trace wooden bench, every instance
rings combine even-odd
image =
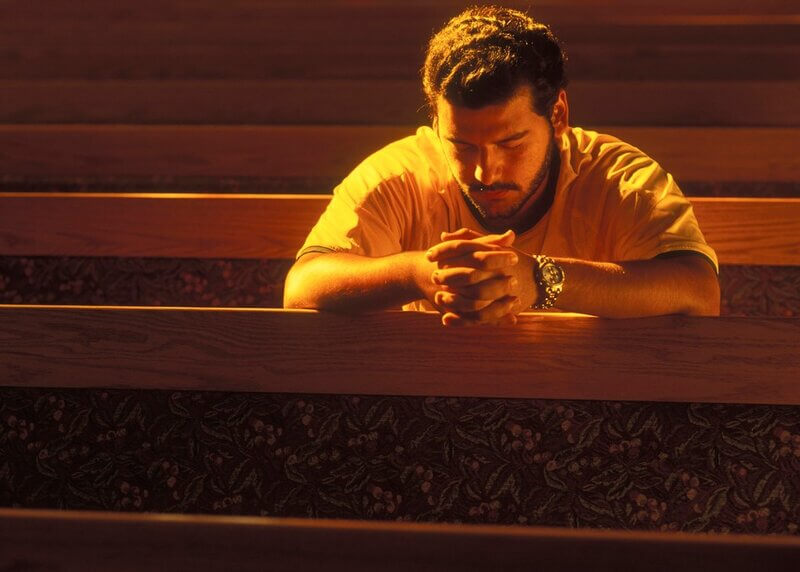
[[[424,36],[463,6],[457,2],[324,3],[309,11],[291,2],[196,2],[189,13],[176,3],[138,2],[123,6],[92,0],[78,8],[53,0],[45,8],[18,0],[0,9],[0,122],[13,124],[0,127],[0,171],[5,181],[70,178],[221,177],[341,178],[363,156],[422,122],[416,76]],[[0,306],[0,385],[23,401],[60,403],[47,388],[57,388],[84,404],[103,399],[104,392],[245,392],[287,395],[286,408],[296,394],[420,396],[646,401],[655,409],[677,403],[800,405],[797,381],[800,322],[791,318],[667,318],[615,321],[568,315],[524,314],[517,329],[483,329],[480,339],[467,331],[443,330],[434,315],[390,313],[353,318],[299,311]],[[573,122],[609,131],[646,149],[681,180],[790,183],[800,178],[797,148],[799,25],[794,5],[776,0],[753,8],[742,1],[699,0],[662,7],[619,5],[616,11],[575,2],[541,2],[534,13],[565,39],[571,57]],[[398,569],[554,569],[711,570],[793,569],[800,548],[795,538],[356,522],[175,515],[133,515],[0,509],[0,567],[114,568],[124,570],[170,566],[202,569],[351,570]],[[0,197],[0,255],[18,256],[291,257],[327,201],[325,196],[256,196],[4,193]],[[701,225],[724,264],[800,265],[800,200],[692,199]],[[15,473],[15,484],[45,468],[51,452],[28,453],[20,446],[4,459],[31,461],[32,473]],[[113,458],[118,430],[110,429],[96,441]],[[398,347],[420,359],[397,363]],[[94,489],[120,485],[98,480]],[[57,419],[42,413],[57,432]],[[0,421],[12,427],[7,411]]]
[[[294,125],[420,125],[429,124],[419,79],[290,79],[251,80],[158,80],[154,79],[93,81],[76,79],[0,80],[3,104],[0,108],[0,124],[117,124],[250,125],[271,124]],[[571,123],[582,126],[763,127],[800,127],[800,81],[779,81],[621,80],[571,81],[568,88]]]
[[[463,2],[385,2],[373,3],[325,2],[305,11],[287,0],[256,5],[243,0],[219,5],[206,1],[193,4],[191,11],[176,3],[130,3],[112,8],[94,0],[79,10],[56,0],[47,11],[18,2],[7,3],[0,19],[5,48],[0,64],[0,77],[7,79],[190,79],[261,79],[266,77],[413,78],[422,61],[422,47],[431,32],[463,8]],[[551,25],[569,49],[575,79],[731,79],[797,80],[798,43],[796,7],[783,0],[756,7],[743,0],[726,5],[713,0],[697,3],[683,1],[670,6],[633,5],[624,1],[592,6],[580,2],[536,4],[532,15]],[[525,9],[530,3],[514,1],[510,4]]]
[[[355,318],[314,312],[262,309],[135,308],[0,305],[0,385],[23,387],[67,387],[250,391],[273,393],[333,393],[349,395],[395,395],[614,400],[623,401],[800,404],[800,387],[795,381],[800,362],[800,320],[789,318],[692,318],[677,316],[627,320],[607,320],[569,314],[523,314],[516,328],[487,328],[477,337],[472,329],[443,329],[435,313],[389,312]],[[396,354],[401,351],[416,358],[399,363]]]
[[[326,195],[236,195],[141,193],[0,193],[0,254],[11,256],[78,256],[232,258],[293,258],[308,232],[331,198]],[[691,198],[692,204],[707,240],[716,250],[722,264],[800,265],[800,199]]]
[[[0,33],[4,48],[0,54],[0,123],[305,124],[419,124],[425,120],[418,74],[429,33],[465,7],[463,2],[384,1],[371,3],[325,2],[308,11],[287,0],[258,4],[239,0],[220,5],[204,0],[187,10],[178,2],[125,2],[112,7],[93,0],[80,10],[57,0],[48,1],[48,9],[34,8],[19,0],[0,7]],[[796,6],[787,0],[764,2],[702,0],[640,5],[620,0],[596,6],[579,1],[537,3],[532,15],[551,25],[567,46],[574,123],[585,125],[755,126],[800,126],[797,61],[800,47]],[[529,3],[515,0],[508,5],[528,10]]]
[[[26,391],[53,388],[134,391],[212,391],[320,395],[440,396],[518,399],[645,401],[657,406],[681,403],[770,404],[777,407],[800,404],[796,373],[800,368],[800,323],[797,319],[668,317],[617,321],[570,315],[525,314],[516,328],[489,328],[476,337],[473,330],[442,330],[435,314],[389,313],[353,318],[307,311],[5,306],[0,307],[0,385]],[[772,562],[778,570],[799,550],[795,538],[780,538],[499,528],[235,519],[183,516],[44,513],[22,510],[0,512],[0,526],[13,549],[2,557],[43,564],[56,557],[66,569],[121,553],[115,538],[140,547],[128,562],[133,568],[150,563],[151,555],[179,563],[197,544],[214,553],[197,565],[214,569],[219,561],[263,565],[261,549],[275,545],[290,548],[271,556],[276,564],[302,570],[320,565],[373,568],[389,559],[386,550],[401,543],[409,561],[444,568],[498,561],[497,549],[508,544],[508,569],[530,565],[531,553],[548,570],[550,555],[562,570],[565,562],[618,569],[618,557],[646,566],[701,566],[702,570],[748,568],[753,561]],[[274,231],[294,227],[299,235],[324,205],[326,197],[280,197],[17,194],[0,196],[1,253],[27,254],[47,243],[60,254],[201,256],[203,252],[252,256],[252,224]],[[773,225],[797,220],[798,201],[710,201],[706,203],[720,225],[738,226],[744,213],[764,212]],[[782,231],[768,250],[781,252],[783,263],[797,263],[796,239]],[[164,242],[163,232],[142,230],[142,220],[165,223],[177,234]],[[38,535],[53,538],[52,552],[35,551],[29,541]],[[398,348],[416,357],[401,364],[397,360]],[[231,535],[239,541],[220,544],[198,538],[220,539]],[[276,252],[290,252],[288,244],[278,245]],[[265,214],[278,215],[273,228]],[[441,550],[450,541],[454,550]]]
[[[0,171],[5,179],[55,177],[151,177],[155,176],[196,177],[331,177],[341,179],[366,156],[389,142],[414,133],[408,126],[187,126],[1,125],[0,130]],[[731,128],[623,127],[606,126],[598,128],[645,150],[680,181],[747,182],[785,182],[800,180],[800,155],[797,151],[798,128]]]
[[[57,499],[35,498],[38,506],[99,507],[125,494],[126,478],[160,496],[144,505],[150,509],[176,511],[162,470],[174,462],[181,472],[180,498],[192,495],[193,476],[210,487],[224,464],[234,481],[270,478],[273,485],[310,491],[312,502],[349,515],[353,510],[325,495],[325,474],[303,465],[301,474],[287,455],[231,442],[231,435],[205,423],[215,414],[240,418],[234,434],[257,431],[254,418],[272,422],[268,411],[296,411],[299,437],[290,438],[287,419],[278,447],[296,447],[296,457],[313,464],[303,450],[317,443],[307,430],[322,431],[324,443],[343,448],[348,435],[369,430],[346,427],[356,399],[366,400],[379,433],[428,422],[430,431],[463,432],[481,399],[488,407],[483,423],[499,423],[497,430],[485,425],[466,450],[482,459],[479,435],[521,432],[509,424],[528,408],[547,408],[530,398],[551,399],[572,410],[585,400],[599,400],[596,416],[566,448],[581,451],[595,439],[590,435],[627,403],[646,401],[631,420],[639,429],[619,427],[621,441],[636,433],[644,440],[643,457],[666,431],[715,432],[721,447],[746,447],[759,452],[778,436],[771,431],[741,435],[740,424],[775,416],[790,427],[800,396],[795,376],[800,366],[800,320],[775,318],[691,318],[676,316],[636,320],[607,320],[571,315],[523,314],[516,328],[442,329],[435,314],[385,313],[355,318],[308,311],[0,306],[0,383],[16,414],[13,430],[20,431],[56,432],[54,442],[26,449],[3,427],[9,441],[7,477],[18,483],[2,495],[25,507],[23,491],[41,480],[41,488],[66,487]],[[143,546],[162,538],[182,554],[183,538],[241,532],[251,549],[223,543],[217,550],[244,558],[256,546],[290,534],[298,543],[320,534],[332,534],[341,527],[354,537],[353,545],[309,549],[308,558],[370,558],[359,542],[370,542],[373,534],[416,536],[404,550],[423,559],[439,534],[489,534],[501,544],[476,540],[474,558],[489,558],[503,542],[524,542],[513,554],[522,559],[541,541],[557,552],[589,543],[582,556],[605,558],[604,542],[630,544],[632,551],[665,552],[659,562],[679,562],[702,555],[703,569],[719,569],[726,561],[723,545],[738,541],[744,559],[765,551],[782,562],[781,547],[795,551],[797,540],[675,535],[505,528],[489,529],[266,521],[258,532],[255,521],[195,517],[44,514],[24,512],[0,514],[0,526],[19,531],[0,535],[4,540],[49,529],[56,550],[71,562],[104,538],[97,528],[122,535],[141,534]],[[347,448],[342,463],[365,457],[367,475],[352,474],[351,496],[373,498],[372,478],[407,500],[422,483],[401,475],[404,464],[435,463],[440,474],[458,470],[463,460],[423,431],[430,454],[401,461],[378,457],[369,462],[369,449]],[[558,487],[547,475],[561,466],[527,465],[506,455],[495,461],[484,459],[495,476],[464,474],[464,480],[492,483],[505,465],[519,480],[520,496],[542,487]],[[790,489],[794,473],[774,468],[763,483],[772,496],[786,490],[786,518],[793,521],[799,513]],[[574,489],[570,502],[599,503],[592,496],[610,494],[615,506],[635,503],[598,480],[590,489]],[[658,479],[651,462],[607,452],[609,471],[633,462],[640,479]],[[220,484],[211,498],[250,493],[250,486]],[[755,497],[740,501],[757,513],[763,505],[777,511],[782,502]],[[728,463],[704,470],[703,483],[727,479]],[[101,495],[81,491],[87,476],[111,464],[94,486]],[[671,425],[658,429],[659,410],[681,410]],[[30,543],[4,542],[16,548],[3,553],[31,558]],[[159,438],[139,427],[152,422],[173,428]],[[719,510],[731,483],[709,500],[707,511]],[[263,498],[260,508],[281,517],[281,502]],[[726,416],[721,406],[698,407],[700,403],[748,404]],[[621,511],[614,525],[648,527],[650,522],[629,521]],[[319,418],[299,421],[310,402],[317,405]],[[665,486],[660,478],[644,490],[656,499]],[[679,468],[699,451],[673,452]],[[202,434],[203,445],[187,445],[185,432]],[[412,447],[413,436],[398,434],[396,444]],[[100,434],[79,431],[93,418]],[[69,535],[80,531],[86,542],[72,543]],[[2,422],[12,428],[8,410],[3,411]],[[415,357],[398,363],[398,351]],[[166,394],[156,400],[145,400],[147,393]],[[498,498],[510,497],[495,482]],[[64,485],[53,485],[66,469]],[[188,511],[199,507],[187,500]]]

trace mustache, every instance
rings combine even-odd
[[[517,184],[509,182],[498,182],[490,185],[474,184],[469,185],[470,192],[475,193],[495,191],[518,191],[521,189]]]

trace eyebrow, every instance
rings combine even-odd
[[[494,142],[495,144],[499,144],[506,143],[518,140],[522,138],[528,134],[530,130],[524,130],[513,134],[509,136]],[[458,144],[473,145],[466,141],[461,140],[456,137],[445,136],[448,141]]]

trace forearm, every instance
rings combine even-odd
[[[555,257],[554,261],[562,268],[565,277],[562,284],[558,277],[559,271],[540,276],[536,257],[512,247],[514,235],[500,241],[497,237],[484,237],[464,228],[449,235],[449,240],[431,248],[428,257],[441,266],[434,279],[445,292],[436,293],[445,325],[488,323],[496,323],[504,318],[496,312],[518,312],[546,299],[545,282],[547,277],[554,291],[560,289],[554,305],[559,310],[614,318],[639,317],[671,314],[718,315],[720,303],[719,283],[715,270],[704,258],[693,253],[681,253],[674,256],[616,263],[598,262]],[[487,253],[478,248],[480,240],[488,251],[489,245],[502,246],[500,252],[514,252],[517,256],[495,267],[495,271],[508,280],[499,280],[476,270]],[[496,249],[491,253],[495,261],[502,262]],[[515,300],[512,305],[497,306],[504,301]]]
[[[564,269],[566,277],[564,288],[555,305],[563,311],[586,313],[606,317],[638,317],[669,314],[719,315],[719,285],[714,271],[706,261],[693,255],[680,257],[616,263],[603,263],[566,259],[555,259]]]
[[[397,308],[404,304],[424,297],[424,282],[429,280],[433,267],[425,261],[421,252],[412,251],[378,258],[374,258],[344,253],[310,254],[300,259],[289,272],[285,283],[284,307],[320,309],[347,312],[366,312]]]

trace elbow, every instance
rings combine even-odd
[[[711,296],[700,299],[699,298],[694,301],[695,303],[691,309],[686,313],[690,315],[699,316],[713,316],[715,317],[720,315],[720,298],[718,294],[716,297]]]
[[[294,287],[292,282],[289,281],[287,276],[287,280],[284,285],[283,302],[283,309],[305,309],[306,307],[298,294],[297,288]]]
[[[693,289],[693,293],[691,303],[689,309],[686,313],[690,315],[701,316],[720,316],[721,296],[719,282],[715,273],[712,278],[706,277],[697,282],[697,287]]]
[[[681,274],[681,281],[675,284],[676,288],[675,293],[680,292],[680,309],[678,313],[694,316],[719,316],[721,295],[719,281],[716,270],[708,261],[697,256],[685,256],[673,260]]]
[[[707,303],[703,315],[712,316],[720,316],[721,304],[721,295],[719,283],[715,276],[713,284],[713,288],[707,298]]]
[[[283,304],[283,309],[313,309],[316,307],[308,297],[309,289],[304,286],[304,264],[297,262],[292,267],[289,272],[284,283]]]

